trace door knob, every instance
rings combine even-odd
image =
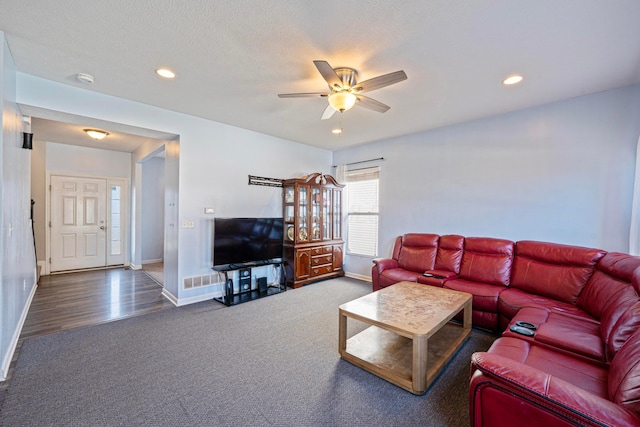
[[[101,231],[102,230],[105,230],[105,226],[100,226]]]

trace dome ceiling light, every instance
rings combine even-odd
[[[84,132],[92,138],[96,140],[101,140],[105,138],[105,137],[109,135],[109,133],[105,131],[94,129],[84,129]]]

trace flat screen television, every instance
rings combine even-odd
[[[271,262],[281,262],[283,250],[283,218],[215,218],[213,230],[213,267],[238,267],[265,264]]]

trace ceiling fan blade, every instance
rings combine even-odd
[[[336,111],[331,105],[328,105],[326,109],[324,111],[322,115],[321,120],[327,120],[327,119],[331,118]]]
[[[278,97],[283,98],[288,98],[307,97],[326,97],[330,94],[326,93],[291,93],[289,94],[278,94]]]
[[[394,84],[407,79],[407,75],[403,70],[383,75],[370,79],[357,83],[352,90],[356,93],[370,92],[371,91]]]
[[[360,95],[357,95],[358,102],[355,104],[368,109],[382,113],[389,111],[390,107],[378,101],[368,97]]]
[[[322,76],[326,81],[331,88],[335,88],[342,89],[342,81],[335,71],[329,64],[328,62],[320,60],[313,60],[314,64]]]

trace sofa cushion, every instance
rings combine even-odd
[[[438,245],[439,235],[435,234],[410,233],[403,236],[402,246],[399,253],[398,260],[399,267],[404,269],[422,274],[424,271],[433,269]]]
[[[611,276],[601,271],[596,271],[591,278],[577,302],[577,306],[599,319],[608,316],[615,316],[619,317],[627,308],[638,300],[638,296],[630,283]],[[609,321],[614,324],[618,318]]]
[[[596,322],[590,322],[575,317],[559,314],[551,311],[549,317],[546,322],[540,325],[535,335],[535,340],[548,345],[597,360],[605,361],[605,346],[600,336],[600,325]]]
[[[464,237],[459,235],[444,235],[440,237],[434,269],[439,270],[451,271],[457,274],[460,272],[461,263],[464,245]]]
[[[600,335],[600,324],[594,319],[589,319],[558,313],[544,308],[526,307],[518,312],[511,322],[509,326],[514,325],[519,321],[531,323],[537,327],[534,337],[528,337],[511,331],[508,327],[502,335],[532,341],[564,351],[586,357],[586,358],[605,362],[605,345]]]
[[[386,287],[398,282],[403,281],[417,282],[417,278],[422,275],[422,273],[409,271],[401,268],[396,268],[383,271],[378,280],[380,288]]]
[[[611,363],[609,373],[608,386],[609,398],[614,402],[640,415],[640,331],[636,331],[625,343],[616,354]]]
[[[488,329],[495,331],[498,329],[498,318],[497,303],[500,292],[504,290],[504,287],[470,281],[462,279],[453,279],[445,281],[443,287],[472,294],[472,320],[473,326]],[[460,320],[462,315],[458,315],[456,319]]]
[[[640,257],[633,256],[619,253],[607,253],[600,261],[597,266],[597,269],[586,285],[576,304],[596,318],[601,318],[606,308],[611,304],[617,304],[626,299],[632,299],[634,303],[638,298],[635,289],[631,286],[635,270],[640,268]]]
[[[505,288],[492,285],[474,282],[462,279],[453,279],[445,282],[444,287],[445,288],[469,293],[473,295],[472,305],[473,310],[477,310],[497,313],[497,303],[499,294]]]
[[[608,360],[613,359],[619,350],[634,332],[640,330],[640,302],[636,302],[623,313],[618,319],[611,332],[606,338],[606,349]],[[604,325],[602,325],[602,329],[604,330]]]
[[[599,397],[608,398],[609,394],[608,370],[600,364],[594,363],[543,347],[527,341],[509,337],[501,337],[495,341],[489,349],[488,353],[500,355],[535,368],[552,376],[566,381]]]
[[[525,291],[518,289],[509,288],[500,293],[498,304],[498,310],[500,314],[508,319],[512,319],[519,311],[522,307],[538,307],[587,319],[593,318],[584,311],[572,304],[560,301],[547,297],[531,294]]]
[[[544,296],[571,304],[575,304],[582,290],[593,273],[596,263],[604,256],[605,252],[601,250],[546,242],[526,241],[516,242],[515,256],[511,278],[511,287],[525,291],[532,294]]]
[[[514,244],[512,241],[501,239],[490,238],[468,237],[465,240],[460,272],[460,278],[475,282],[501,286],[509,286],[510,272],[513,258]]]

